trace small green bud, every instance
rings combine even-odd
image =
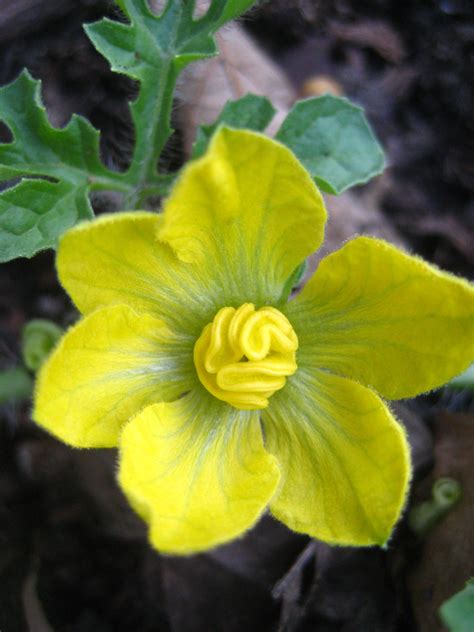
[[[432,489],[432,498],[412,508],[409,515],[409,524],[412,530],[418,535],[422,537],[426,535],[448,512],[460,499],[462,495],[462,488],[459,482],[451,478],[443,477],[434,482]]]
[[[57,325],[51,321],[39,319],[35,319],[26,324],[22,332],[22,354],[25,365],[32,371],[37,371],[41,366],[52,350],[63,333],[63,330]]]

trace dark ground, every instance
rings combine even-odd
[[[144,529],[114,486],[114,451],[74,451],[53,440],[29,421],[28,404],[5,406],[0,421],[0,632],[75,632],[425,632],[439,629],[433,614],[440,598],[459,590],[471,573],[474,556],[469,497],[472,493],[472,397],[443,390],[396,410],[408,426],[415,462],[414,498],[426,498],[432,475],[454,474],[465,486],[465,497],[458,509],[423,542],[417,539],[402,520],[388,551],[335,549],[291,533],[268,517],[243,539],[209,554],[182,559],[160,557],[147,546]],[[274,0],[253,13],[244,24],[300,88],[306,79],[323,74],[338,82],[348,96],[362,103],[386,148],[390,167],[379,202],[388,222],[397,227],[413,250],[448,270],[472,277],[474,217],[473,90],[474,27],[472,2],[459,0],[400,2],[396,0],[320,0]],[[63,124],[73,110],[85,115],[103,132],[103,155],[108,164],[125,165],[131,137],[126,100],[133,96],[133,85],[112,73],[86,40],[80,25],[104,15],[109,3],[98,0],[2,0],[0,7],[0,84],[9,82],[25,66],[44,83],[46,103],[52,105],[56,125]],[[52,253],[43,253],[31,261],[17,260],[0,269],[0,347],[2,367],[18,362],[20,328],[32,317],[48,317],[64,326],[75,319],[74,311],[56,281]],[[108,202],[97,199],[97,211]]]

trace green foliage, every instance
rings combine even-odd
[[[334,194],[338,194],[355,185],[366,182],[374,176],[382,172],[384,168],[384,153],[369,126],[362,109],[344,98],[327,95],[297,102],[286,118],[277,134],[276,138],[291,149],[305,166],[323,191]]]
[[[14,367],[0,372],[0,404],[4,404],[9,402],[20,401],[31,396],[33,389],[33,380],[27,371],[22,367]]]
[[[231,20],[237,17],[252,6],[255,2],[255,0],[229,0],[226,2],[213,2],[215,12],[221,12],[220,17],[220,26],[226,22]]]
[[[443,622],[448,628],[450,632],[473,632],[474,628],[474,578],[467,582],[465,588],[443,603],[440,609],[440,615]]]
[[[198,130],[196,141],[193,147],[192,158],[197,158],[204,154],[211,138],[220,125],[224,125],[236,129],[248,129],[256,131],[263,131],[271,121],[276,112],[275,108],[267,98],[249,93],[243,97],[237,100],[227,102],[217,119],[212,125],[200,126]]]
[[[106,168],[100,161],[98,132],[82,117],[75,115],[64,129],[56,129],[49,122],[40,97],[40,84],[25,71],[12,83],[0,89],[0,120],[6,124],[13,136],[13,142],[0,144],[0,184],[16,185],[0,194],[0,262],[22,256],[30,257],[40,250],[55,247],[59,236],[79,221],[90,218],[93,214],[89,200],[90,190],[103,189],[119,191],[124,195],[123,207],[134,208],[148,195],[162,194],[169,186],[170,178],[157,172],[158,159],[172,130],[169,124],[175,83],[180,70],[192,61],[214,55],[217,51],[213,35],[220,26],[252,5],[254,0],[213,0],[207,13],[200,20],[193,17],[194,1],[169,0],[160,17],[152,13],[146,0],[116,0],[130,23],[125,24],[107,19],[87,26],[86,31],[97,49],[110,61],[113,70],[125,74],[139,82],[139,95],[131,105],[136,137],[135,149],[130,167],[126,173],[117,173]]]
[[[137,82],[138,96],[130,105],[135,131],[135,144],[129,168],[122,174],[105,167],[100,158],[99,133],[84,118],[74,115],[66,127],[59,130],[50,124],[41,100],[39,83],[25,71],[11,84],[0,89],[0,118],[10,130],[14,140],[0,145],[0,185],[10,187],[0,193],[0,262],[22,256],[30,257],[42,249],[54,248],[62,233],[80,221],[90,219],[93,214],[89,198],[93,190],[113,190],[123,194],[122,208],[139,208],[149,198],[166,194],[176,175],[158,172],[159,159],[173,130],[170,124],[175,86],[180,71],[191,62],[217,54],[214,34],[224,23],[236,17],[253,5],[255,0],[211,0],[208,11],[200,18],[195,17],[195,0],[168,0],[159,16],[152,12],[147,0],[116,0],[127,23],[106,19],[84,26],[87,34],[98,51],[107,58],[113,70],[126,75]],[[360,109],[346,100],[328,96],[296,103],[276,137],[295,152],[323,190],[338,193],[354,184],[366,181],[383,169],[383,154]],[[212,135],[220,125],[264,131],[276,111],[266,98],[250,94],[234,102],[228,102],[214,124],[199,128],[192,158],[202,155]]]
[[[122,24],[106,19],[85,27],[87,34],[98,51],[108,59],[113,70],[124,74],[140,82],[138,98],[131,104],[132,115],[135,127],[136,143],[130,171],[139,188],[150,187],[160,184],[157,168],[158,159],[172,131],[170,123],[174,87],[179,72],[191,62],[215,55],[217,50],[213,35],[225,22],[235,17],[253,4],[254,0],[212,0],[208,12],[199,19],[193,19],[195,1],[169,0],[162,14],[158,16],[152,13],[146,0],[116,0],[129,20],[130,24]],[[133,196],[130,202],[135,203],[139,196]]]
[[[37,371],[49,355],[64,332],[59,326],[48,320],[40,319],[36,319],[27,323],[22,332],[22,354],[26,367],[33,371]]]
[[[451,478],[443,477],[435,481],[432,488],[432,498],[412,508],[409,515],[409,523],[412,530],[418,535],[423,537],[458,503],[462,496],[462,488],[459,482]]]
[[[55,129],[49,122],[40,98],[40,84],[25,71],[13,83],[0,89],[0,118],[8,127],[13,135],[13,142],[0,145],[0,182],[27,176],[17,186],[0,193],[0,262],[19,256],[31,256],[41,249],[53,247],[59,235],[80,220],[91,217],[92,213],[87,193],[94,184],[105,187],[122,185],[120,175],[106,169],[100,160],[98,132],[83,118],[75,115],[65,129]]]

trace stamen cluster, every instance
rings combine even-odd
[[[296,354],[298,339],[288,319],[278,309],[267,306],[257,310],[252,303],[245,303],[237,309],[230,307],[224,307],[217,313],[212,322],[205,327],[194,348],[194,360],[199,379],[209,392],[219,399],[227,402],[236,408],[248,410],[261,409],[268,406],[268,398],[285,385],[287,376],[293,375],[297,371]]]

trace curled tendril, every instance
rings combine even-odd
[[[432,488],[432,499],[421,503],[412,509],[409,516],[409,523],[412,530],[420,536],[426,535],[450,510],[460,499],[462,495],[462,488],[459,482],[451,478],[443,477],[435,481]]]
[[[63,333],[62,329],[54,323],[50,321],[41,319],[34,319],[27,323],[23,329],[22,334],[22,355],[26,367],[32,371],[37,371],[49,355]]]

